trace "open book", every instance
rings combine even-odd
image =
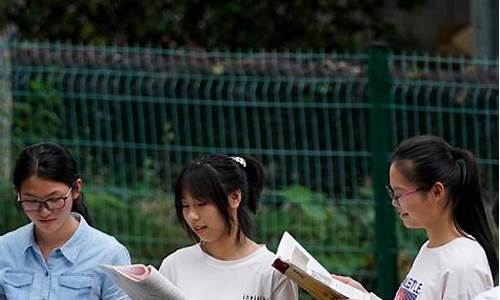
[[[380,299],[372,293],[369,294],[348,285],[336,279],[312,256],[287,232],[285,231],[279,244],[275,259],[272,266],[295,282],[302,288],[317,299],[322,300],[351,299],[363,300]]]
[[[146,266],[141,264],[118,266],[108,265],[98,265],[105,271],[110,274],[113,279],[120,287],[120,288],[134,300],[154,300],[158,299],[169,300],[187,300],[186,296],[154,267],[150,265]]]

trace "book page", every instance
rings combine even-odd
[[[277,259],[273,265],[276,268],[296,282],[303,288],[318,299],[344,299],[349,298],[362,300],[370,298],[370,295],[346,284],[336,279],[301,245],[287,232],[285,231],[278,247],[276,255]]]
[[[186,296],[174,285],[165,277],[152,266],[137,265],[123,266],[100,265],[101,268],[107,272],[120,287],[125,292],[134,300],[158,300],[162,299],[167,300],[187,300]]]

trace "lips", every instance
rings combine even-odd
[[[45,220],[39,220],[40,223],[45,224],[51,223],[52,222],[56,220],[54,219],[49,219]]]
[[[198,226],[192,226],[193,231],[198,235],[200,235],[206,232],[207,226],[202,226],[196,225]]]

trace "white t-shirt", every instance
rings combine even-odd
[[[500,299],[500,288],[499,286],[495,286],[495,287],[486,291],[481,293],[475,297],[474,296],[474,300],[496,300]]]
[[[257,251],[241,259],[233,261],[221,261],[209,255],[202,250],[198,244],[175,251],[164,259],[159,270],[163,274],[185,293],[189,299],[217,300],[291,300],[298,299],[298,293],[297,286],[276,270],[271,265],[276,256],[263,245]]]
[[[404,280],[401,284],[396,295],[395,299],[428,300],[448,299],[459,300],[471,299],[477,294],[493,287],[492,277],[486,255],[480,244],[476,241],[472,239],[464,237],[459,237],[441,246],[433,248],[428,248],[428,241],[424,243],[414,261],[411,269]]]

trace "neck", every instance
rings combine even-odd
[[[259,246],[253,241],[242,234],[241,233],[240,238],[238,241],[235,230],[233,230],[231,234],[226,236],[225,237],[213,242],[201,242],[200,245],[202,250],[211,256],[217,259],[226,261],[237,260],[247,256],[258,250]]]
[[[49,254],[55,249],[65,244],[71,237],[74,233],[78,227],[79,223],[73,216],[69,216],[68,220],[64,224],[58,231],[49,234],[41,232],[35,227],[35,234],[36,242],[40,248],[46,260]]]
[[[455,225],[452,218],[449,213],[445,213],[441,218],[438,218],[437,222],[426,228],[426,232],[429,240],[428,246],[432,248],[441,246],[459,237],[464,236],[464,234],[459,231]]]

